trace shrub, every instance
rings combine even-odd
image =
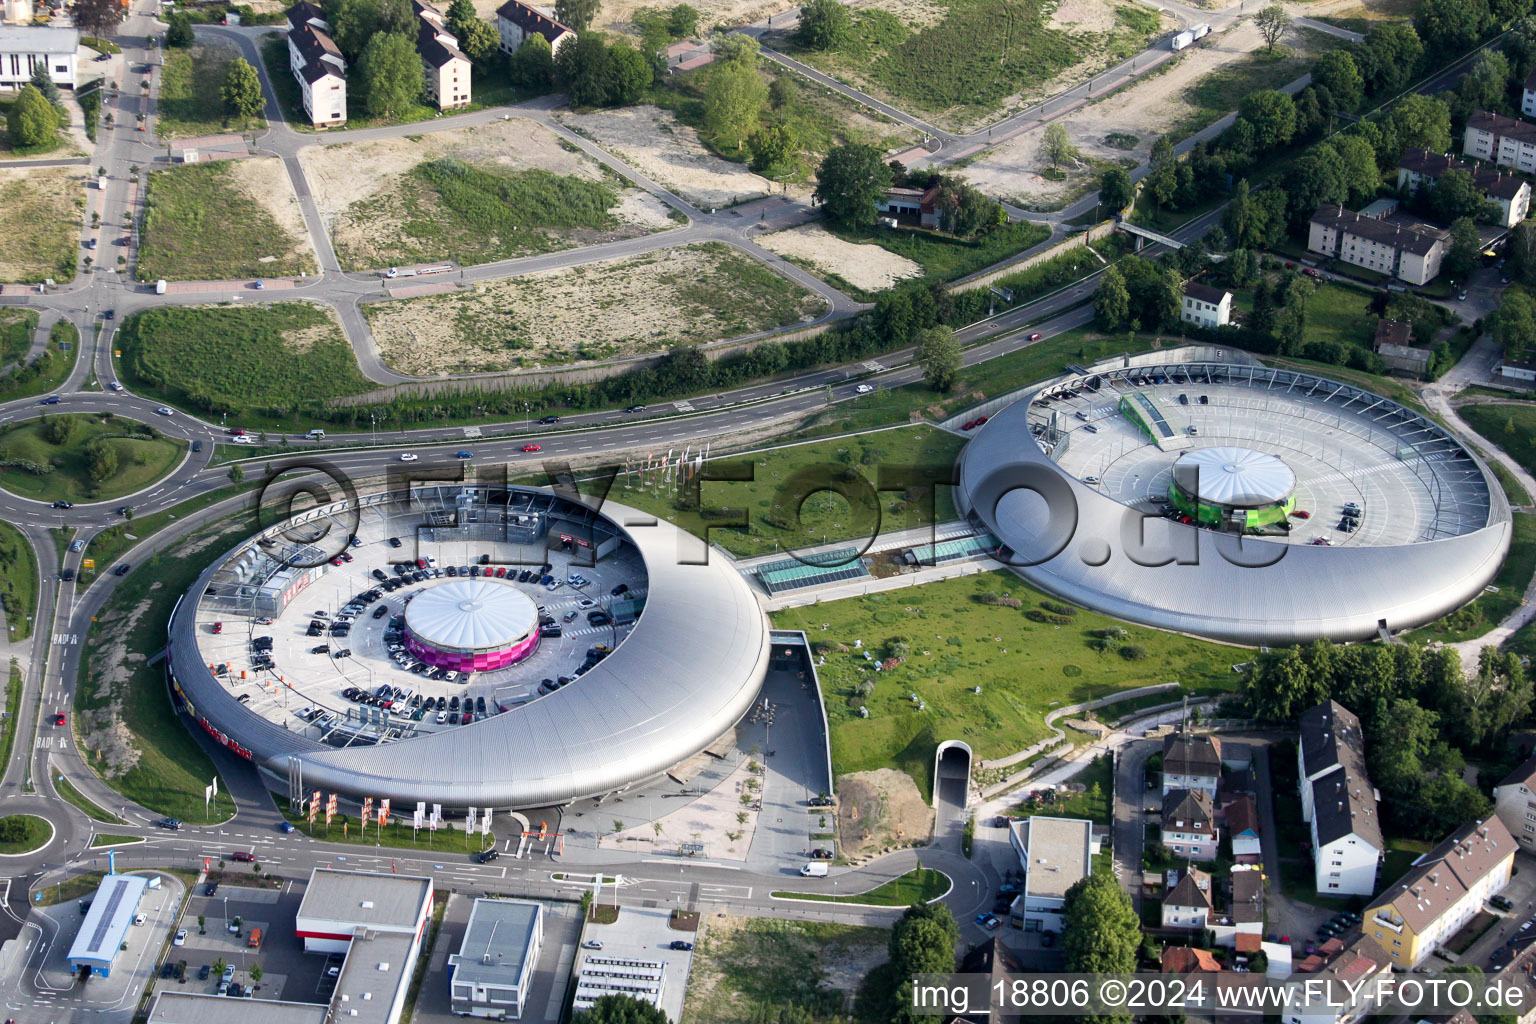
[[[1076,615],[1077,609],[1072,606],[1050,601],[1042,601],[1041,607],[1058,615],[1070,617]]]
[[[1140,661],[1144,660],[1149,656],[1147,650],[1144,646],[1137,644],[1128,644],[1121,647],[1119,650],[1121,657],[1128,661]]]
[[[1031,609],[1025,613],[1027,618],[1037,622],[1059,626],[1070,625],[1073,621],[1072,617],[1052,613],[1036,609]]]

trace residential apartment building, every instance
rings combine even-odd
[[[1391,975],[1392,961],[1376,942],[1363,935],[1346,944],[1340,939],[1331,939],[1297,965],[1290,982],[1299,985],[1321,981],[1335,982],[1329,988],[1332,999],[1299,999],[1281,1015],[1282,1024],[1347,1024],[1364,1018],[1372,1008],[1373,981]]]
[[[451,1010],[458,1015],[518,1021],[523,1015],[533,972],[539,958],[542,943],[543,905],[528,901],[479,898],[474,901],[458,953],[449,956]]]
[[[1536,852],[1536,756],[1532,756],[1493,789],[1497,816],[1521,848]]]
[[[1536,73],[1534,73],[1524,81],[1521,111],[1528,116],[1536,116]]]
[[[1362,927],[1387,953],[1394,965],[1407,969],[1417,965],[1471,920],[1489,897],[1499,892],[1510,880],[1516,843],[1497,815],[1484,821],[1463,826],[1417,862],[1406,874],[1366,907]]]
[[[1412,217],[1395,213],[1390,220],[1373,218],[1331,204],[1322,206],[1314,213],[1309,223],[1308,250],[1417,285],[1422,285],[1437,276],[1449,242],[1449,232]]]
[[[1010,911],[1011,923],[1027,931],[1061,932],[1064,924],[1062,912],[1067,891],[1092,871],[1092,855],[1097,852],[1091,823],[1087,820],[1037,816],[1010,823],[1010,842],[1018,856],[1023,875],[1022,891]]]
[[[1497,205],[1501,211],[1499,223],[1505,227],[1511,227],[1525,219],[1530,209],[1531,188],[1526,180],[1510,172],[1496,170],[1483,164],[1461,161],[1448,154],[1437,154],[1415,146],[1406,150],[1399,161],[1398,188],[1415,192],[1427,181],[1433,181],[1452,170],[1468,171],[1474,185],[1488,201]]]
[[[1220,780],[1222,762],[1219,741],[1213,737],[1182,732],[1177,732],[1165,737],[1163,746],[1162,791],[1164,796],[1174,790],[1188,789],[1205,791],[1214,801]]]
[[[1164,795],[1162,813],[1162,842],[1173,855],[1199,860],[1212,860],[1217,856],[1218,838],[1214,823],[1213,802],[1211,794],[1202,789],[1189,790],[1172,790]]]
[[[303,108],[314,129],[344,125],[347,119],[347,70],[345,60],[330,34],[329,26],[318,7],[303,0],[286,12],[290,27],[287,38],[291,71],[301,90]]]
[[[1332,700],[1303,712],[1299,720],[1298,771],[1303,820],[1309,823],[1317,893],[1321,895],[1369,895],[1374,891],[1377,868],[1384,850],[1376,794],[1365,768],[1364,740],[1358,717]]]
[[[1170,884],[1161,904],[1161,926],[1204,930],[1208,926],[1212,908],[1211,876],[1205,872],[1190,868],[1169,871],[1169,877],[1177,879]]]
[[[1462,153],[1528,174],[1536,173],[1536,125],[1523,120],[1486,111],[1476,111],[1467,119]]]
[[[501,41],[500,48],[504,53],[514,54],[525,39],[536,33],[543,36],[549,43],[552,52],[558,52],[560,47],[576,38],[576,31],[546,16],[536,9],[517,0],[510,0],[497,9],[497,26]]]
[[[1191,281],[1184,285],[1180,316],[1181,321],[1193,323],[1206,327],[1218,327],[1230,323],[1232,296],[1230,292]]]
[[[418,20],[417,49],[423,64],[425,98],[442,111],[467,106],[471,101],[471,61],[459,48],[458,39],[448,30],[444,16],[433,6],[420,0],[413,0],[413,8]]]
[[[80,46],[80,32],[73,28],[0,25],[0,89],[15,90],[28,83],[37,64],[45,65],[51,78],[58,86],[73,88],[76,83],[76,54]]]

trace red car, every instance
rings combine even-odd
[[[975,420],[968,421],[961,426],[961,431],[968,431],[973,429],[977,424]]]
[[[240,428],[231,428],[227,429],[226,433],[231,436],[244,436],[247,432],[244,428]]]
[[[984,415],[974,420],[974,425],[978,427],[988,422],[989,417]]]
[[[498,578],[504,578],[506,574],[506,570],[505,567],[498,567],[495,572],[495,576]]]
[[[1035,332],[1028,335],[1026,340],[1031,342],[1039,340],[1043,338],[1043,334],[1039,332]]]
[[[56,712],[53,717],[53,724],[56,726],[61,726],[66,724],[67,720],[66,713],[62,712]]]
[[[215,634],[221,634],[223,630],[223,626],[222,621],[215,621],[212,626],[212,632]]]
[[[1300,519],[1308,519],[1312,516],[1309,511],[1301,510],[1294,510],[1289,514],[1293,517]]]
[[[256,860],[254,853],[245,851],[236,851],[230,855],[232,860],[238,862],[253,862]]]
[[[541,445],[537,444],[526,444],[520,449],[524,452],[538,452],[542,451]]]
[[[1318,269],[1309,267],[1302,269],[1301,273],[1305,276],[1318,279],[1322,279],[1322,274]]]
[[[339,555],[330,560],[331,564],[334,566],[340,566],[344,564],[342,559]]]

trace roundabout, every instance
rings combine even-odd
[[[22,856],[40,851],[51,843],[55,834],[54,827],[50,821],[37,815],[25,813],[17,813],[0,818],[0,856]]]
[[[156,427],[126,417],[96,413],[66,413],[8,423],[0,433],[0,452],[4,452],[4,464],[0,471],[0,488],[21,497],[39,501],[95,502],[111,500],[145,490],[175,470],[187,453],[187,443],[164,436]]]

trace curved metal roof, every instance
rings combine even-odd
[[[1197,483],[1196,492],[1201,501],[1236,508],[1252,508],[1282,502],[1293,492],[1296,482],[1295,473],[1277,456],[1247,448],[1228,446],[1211,446],[1184,453],[1175,463],[1174,478],[1183,487],[1186,482]]]
[[[1088,486],[1059,468],[1032,438],[1027,415],[1036,390],[996,414],[962,452],[956,502],[1012,550],[1011,562],[1027,581],[1065,599],[1126,620],[1243,644],[1288,644],[1326,637],[1336,641],[1368,639],[1384,625],[1395,631],[1432,621],[1476,596],[1497,571],[1511,541],[1510,513],[1502,492],[1473,453],[1458,445],[1455,457],[1476,468],[1477,487],[1488,491],[1462,497],[1488,500],[1486,525],[1457,535],[1405,545],[1332,547],[1290,544],[1222,534],[1143,514]],[[1362,392],[1374,407],[1390,408],[1442,446],[1449,437],[1443,428],[1381,397]]]
[[[168,652],[175,676],[200,716],[251,751],[254,762],[280,779],[287,778],[289,757],[300,759],[305,787],[405,802],[440,802],[447,806],[541,807],[610,792],[657,775],[714,742],[750,708],[768,669],[769,623],[746,581],[718,556],[705,565],[682,564],[683,554],[699,547],[671,523],[608,501],[601,515],[619,526],[636,548],[647,571],[647,598],[644,611],[623,644],[575,683],[515,709],[458,728],[385,744],[337,749],[299,735],[248,710],[209,671],[197,648],[195,607],[223,560],[206,569],[172,618]]]
[[[474,652],[506,648],[527,637],[538,624],[538,613],[535,603],[514,587],[492,580],[476,578],[456,580],[430,588],[414,596],[405,607],[405,625],[417,639],[443,651]]]

